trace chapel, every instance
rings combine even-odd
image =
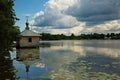
[[[28,18],[26,21],[26,25],[25,30],[21,32],[21,38],[19,42],[19,47],[22,48],[32,48],[39,47],[40,36],[41,35],[37,33],[31,30],[30,31],[29,25]]]

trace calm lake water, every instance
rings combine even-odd
[[[13,72],[15,73],[16,80],[120,80],[120,40],[74,40],[72,41],[42,41],[41,40],[39,49],[22,49],[10,51],[12,63],[14,70]]]

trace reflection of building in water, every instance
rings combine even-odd
[[[29,69],[31,65],[40,61],[39,50],[40,49],[20,49],[17,53],[17,61],[18,61],[24,64],[26,68],[27,78],[28,80],[28,75]]]

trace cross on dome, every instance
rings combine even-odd
[[[26,28],[24,29],[29,30],[29,25],[28,20],[28,16],[26,16]]]

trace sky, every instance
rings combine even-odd
[[[26,17],[27,16],[29,16],[29,21],[31,31],[32,30],[40,33],[44,32],[45,33],[58,34],[62,34],[69,35],[73,33],[76,35],[78,35],[84,33],[120,33],[120,0],[15,0],[15,4],[14,8],[16,15],[16,16],[21,20],[16,22],[16,25],[19,26],[21,31],[23,31],[25,27]]]

